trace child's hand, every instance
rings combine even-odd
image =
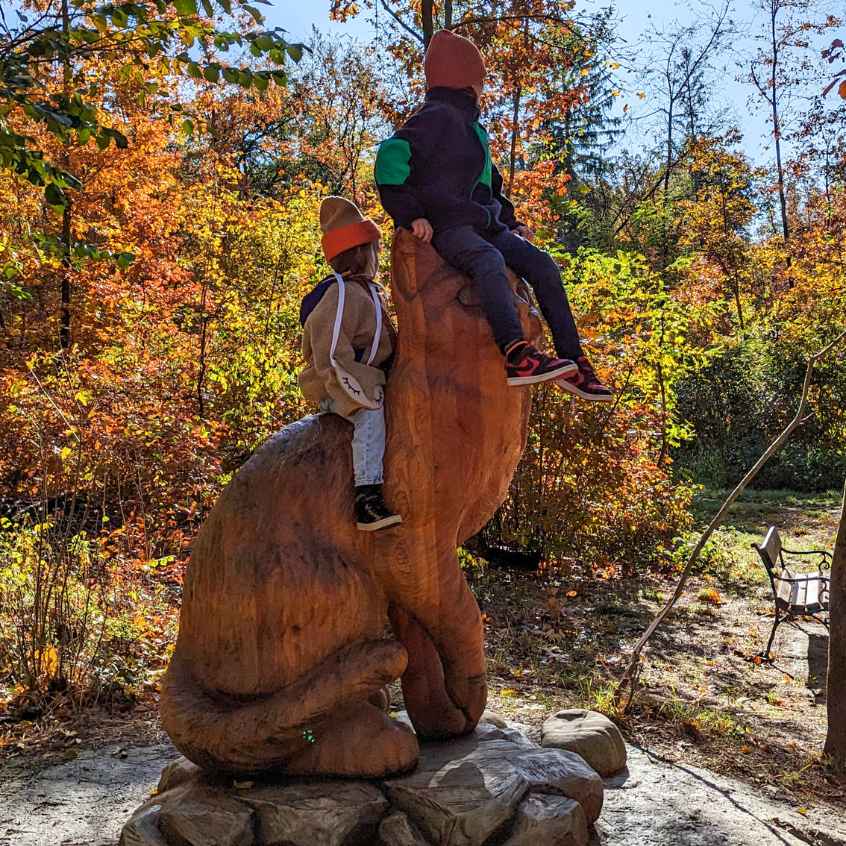
[[[416,237],[425,243],[430,243],[433,236],[433,229],[429,221],[424,218],[418,218],[413,221],[411,225],[411,231]]]
[[[524,224],[521,224],[513,230],[515,234],[524,239],[531,242],[534,236],[534,232],[530,228]]]

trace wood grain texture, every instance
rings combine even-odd
[[[357,532],[354,524],[350,424],[333,414],[311,417],[291,425],[265,443],[237,473],[216,504],[196,538],[186,580],[177,646],[162,687],[161,718],[176,747],[201,767],[240,773],[270,771],[376,777],[413,768],[418,756],[417,738],[380,708],[382,688],[401,676],[406,705],[418,735],[443,738],[471,732],[484,710],[486,698],[483,638],[480,611],[459,567],[455,549],[487,521],[504,498],[525,443],[530,401],[528,389],[507,387],[502,360],[468,279],[444,263],[433,249],[400,231],[394,244],[392,285],[400,332],[396,363],[387,385],[386,499],[405,518],[402,526],[373,534]],[[538,322],[520,305],[528,334],[538,334]]]

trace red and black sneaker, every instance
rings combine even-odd
[[[513,345],[506,353],[506,369],[507,381],[509,385],[518,386],[534,384],[563,377],[569,374],[578,373],[578,367],[573,361],[549,357],[524,341]]]
[[[570,375],[557,379],[555,384],[563,390],[575,395],[584,400],[594,402],[611,402],[614,398],[612,390],[600,382],[587,356],[581,356],[576,359],[577,371]]]

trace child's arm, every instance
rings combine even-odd
[[[438,110],[421,112],[414,115],[395,134],[380,145],[375,166],[375,178],[381,202],[398,227],[412,229],[415,222],[427,219],[427,213],[414,184],[416,174],[425,174],[433,147],[442,136],[442,116]],[[415,230],[417,237],[424,237]]]
[[[494,199],[498,201],[502,208],[500,215],[500,221],[512,231],[518,231],[522,229],[528,231],[528,227],[524,224],[516,219],[514,204],[502,193],[503,179],[495,164],[492,167],[492,187]]]

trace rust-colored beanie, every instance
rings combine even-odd
[[[486,72],[483,58],[479,50],[472,41],[448,30],[439,30],[432,37],[425,55],[424,66],[427,88],[444,87],[457,89],[474,88],[479,95],[484,87]]]
[[[326,260],[330,261],[340,254],[355,247],[380,240],[380,230],[374,222],[365,218],[355,204],[342,197],[330,196],[323,199],[319,214],[321,229],[323,233],[322,246]]]

